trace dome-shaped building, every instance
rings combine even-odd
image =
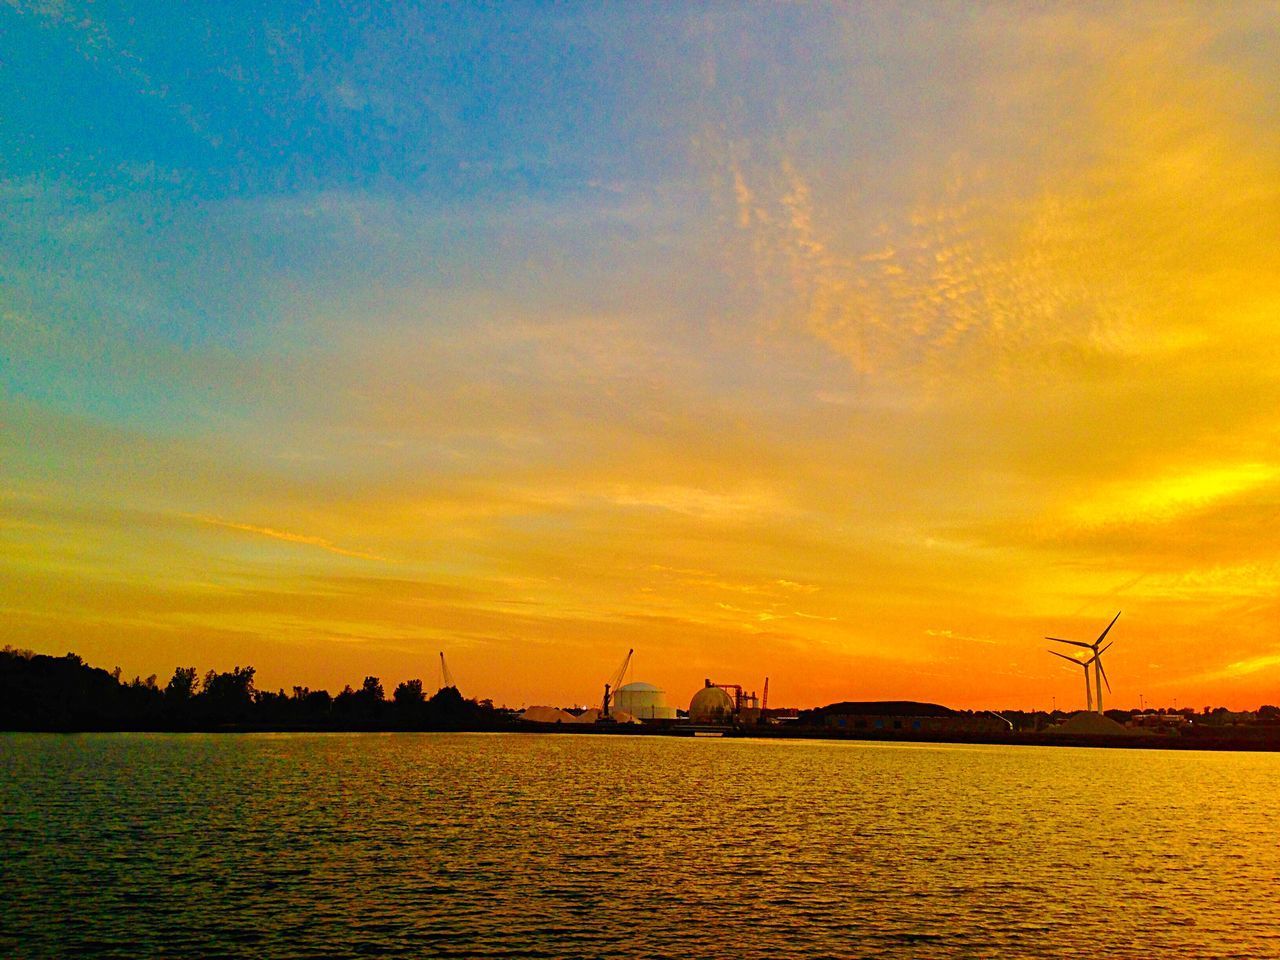
[[[694,724],[727,724],[733,721],[734,705],[733,700],[726,691],[707,681],[705,686],[696,693],[690,702],[689,719]]]
[[[666,705],[664,691],[654,685],[642,682],[632,682],[617,688],[614,701],[616,710],[627,713],[641,720],[672,720],[676,718],[676,710]]]

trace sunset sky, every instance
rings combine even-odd
[[[512,705],[592,703],[631,646],[636,672],[683,707],[704,678],[770,689],[774,706],[899,697],[976,707],[1084,707],[1079,671],[1045,653],[1044,634],[1092,640],[1116,613],[1109,706],[1280,703],[1280,6],[1274,3],[1153,4],[537,5],[138,4],[8,0],[0,23],[0,642],[144,675],[254,664],[263,688],[436,678],[442,649],[463,692]]]

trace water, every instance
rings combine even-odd
[[[1280,755],[891,744],[518,735],[108,735],[0,735],[0,956],[11,957],[830,957],[1280,957],[1280,849],[1276,841]]]

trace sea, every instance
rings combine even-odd
[[[0,956],[16,958],[668,957],[675,958],[1159,958],[1280,957],[1280,754],[890,743],[570,735],[405,734],[0,734]]]

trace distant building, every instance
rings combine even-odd
[[[1165,713],[1147,712],[1134,715],[1127,724],[1130,728],[1146,730],[1163,731],[1173,731],[1188,726],[1190,722],[1189,718],[1180,713]]]
[[[694,724],[731,724],[734,718],[734,701],[725,690],[707,681],[706,685],[695,693],[691,701],[689,711],[689,721]]]
[[[1224,708],[1218,708],[1209,712],[1201,721],[1216,725],[1236,726],[1254,724],[1257,720],[1257,714],[1252,711],[1231,711]]]
[[[755,692],[748,692],[740,684],[726,683],[714,683],[709,679],[705,679],[703,688],[696,692],[690,704],[689,719],[692,724],[726,724],[738,726],[748,726],[760,723],[762,718],[761,700]]]
[[[665,705],[665,695],[663,690],[651,684],[642,682],[632,682],[620,687],[616,692],[614,702],[617,710],[627,713],[642,721],[665,720],[675,720],[677,716],[676,708]]]
[[[1009,732],[1008,722],[987,713],[964,713],[936,704],[911,701],[864,701],[860,702],[843,702],[801,712],[798,722],[841,731],[875,733],[953,734],[958,733],[983,734],[1000,734]]]

